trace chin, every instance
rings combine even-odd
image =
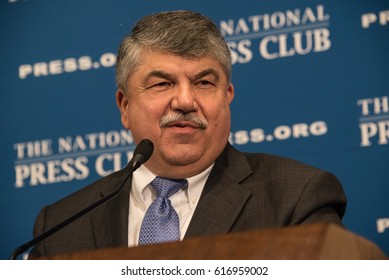
[[[194,163],[198,161],[202,158],[203,154],[203,151],[196,151],[192,148],[188,149],[177,149],[173,151],[168,151],[165,153],[163,153],[163,156],[167,162],[168,162],[172,165],[179,166],[186,166]]]
[[[190,157],[184,156],[186,157],[180,156],[176,156],[178,157],[173,157],[167,158],[167,160],[171,165],[178,166],[187,166],[196,163],[201,157],[192,156]]]

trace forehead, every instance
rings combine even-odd
[[[198,57],[200,58],[188,57],[182,56],[167,52],[156,51],[148,50],[143,50],[141,54],[141,58],[140,63],[134,73],[134,75],[147,75],[151,72],[158,70],[166,72],[172,74],[177,74],[184,73],[188,75],[192,74],[194,75],[207,69],[213,69],[210,73],[214,72],[218,74],[221,78],[226,78],[226,76],[221,65],[217,60],[210,56]]]

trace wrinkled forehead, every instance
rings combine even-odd
[[[169,64],[174,64],[176,58],[183,63],[183,66],[189,65],[198,65],[200,73],[205,71],[224,79],[229,82],[228,74],[224,68],[222,63],[213,55],[210,53],[205,53],[199,56],[185,53],[186,54],[177,53],[169,51],[162,50],[151,48],[142,48],[138,65],[136,68],[139,69],[140,66],[149,67],[153,68],[154,71],[156,67],[163,69],[167,68]]]

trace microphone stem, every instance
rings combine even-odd
[[[130,163],[127,167],[131,168],[130,169],[127,174],[123,182],[120,186],[116,191],[101,199],[77,213],[45,232],[28,242],[16,248],[12,253],[9,258],[11,260],[16,260],[17,256],[28,250],[30,248],[38,243],[66,226],[99,206],[104,203],[118,195],[121,190],[131,174],[141,165],[136,160],[135,163]]]

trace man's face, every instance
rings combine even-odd
[[[146,165],[149,169],[158,175],[173,178],[181,178],[193,176],[204,170],[212,164],[225,147],[230,131],[230,104],[234,95],[233,85],[228,83],[227,78],[220,64],[215,60],[209,57],[197,59],[189,59],[171,54],[148,50],[142,52],[142,62],[127,82],[127,94],[118,89],[117,96],[117,103],[121,112],[121,117],[123,125],[132,132],[134,139],[138,143],[143,139],[150,139],[154,144],[154,153]]]

